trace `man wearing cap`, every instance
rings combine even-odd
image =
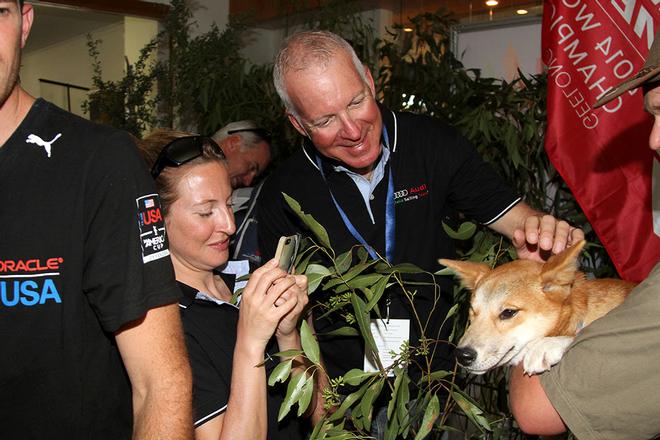
[[[35,99],[22,88],[18,78],[22,48],[26,43],[35,14],[32,5],[14,0],[0,0],[0,300],[2,353],[0,365],[0,438],[5,439],[145,439],[175,439],[192,437],[192,385],[177,302],[181,294],[175,282],[166,239],[159,196],[128,133],[95,124],[71,114],[42,99]]]
[[[243,120],[230,123],[218,130],[212,137],[220,146],[227,158],[231,184],[233,189],[251,186],[254,180],[261,175],[271,160],[270,133],[252,120]]]
[[[650,439],[660,436],[660,343],[660,262],[657,263],[645,281],[636,287],[621,305],[580,332],[560,363],[543,375],[525,376],[520,366],[512,368],[510,379],[510,405],[517,421],[524,432],[542,435],[558,434],[568,429],[580,439]],[[603,105],[627,91],[642,86],[644,91],[644,106],[654,119],[649,141],[650,148],[655,150],[653,188],[654,225],[658,221],[660,173],[660,159],[657,153],[660,148],[660,37],[656,33],[656,38],[643,68],[636,75],[620,84],[596,103],[595,108]]]

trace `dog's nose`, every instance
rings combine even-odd
[[[455,356],[459,364],[463,366],[469,366],[473,363],[477,356],[477,352],[470,347],[458,347],[455,351]]]

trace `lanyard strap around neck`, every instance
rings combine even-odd
[[[386,164],[388,171],[388,184],[385,214],[385,249],[387,261],[392,265],[393,261],[395,240],[395,219],[393,178],[390,164]],[[329,185],[324,172],[321,159],[317,152],[315,158],[322,177],[327,187],[333,202],[340,216],[346,227],[353,236],[360,244],[364,246],[372,259],[378,259],[378,255],[372,246],[368,244],[352,223],[336,199]],[[383,127],[383,139],[385,144],[389,149],[389,139],[385,127]]]

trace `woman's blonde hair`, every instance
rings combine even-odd
[[[165,167],[155,179],[156,187],[161,200],[161,207],[164,215],[167,215],[170,207],[177,199],[176,187],[181,175],[180,168],[211,162],[227,163],[224,155],[218,152],[216,144],[212,144],[210,139],[202,145],[202,154],[198,157],[178,167]],[[194,133],[169,129],[156,129],[144,138],[137,141],[138,149],[150,170],[158,158],[162,150],[173,141],[179,138],[195,136]]]

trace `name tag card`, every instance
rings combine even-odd
[[[371,329],[382,365],[387,368],[393,365],[394,359],[391,352],[399,353],[401,346],[405,341],[409,341],[410,329],[410,319],[391,319],[387,320],[375,319],[371,319]],[[373,361],[375,354],[369,347],[366,346],[363,371],[368,372],[375,372],[379,371],[377,365]],[[393,377],[395,372],[390,371],[388,376]]]

